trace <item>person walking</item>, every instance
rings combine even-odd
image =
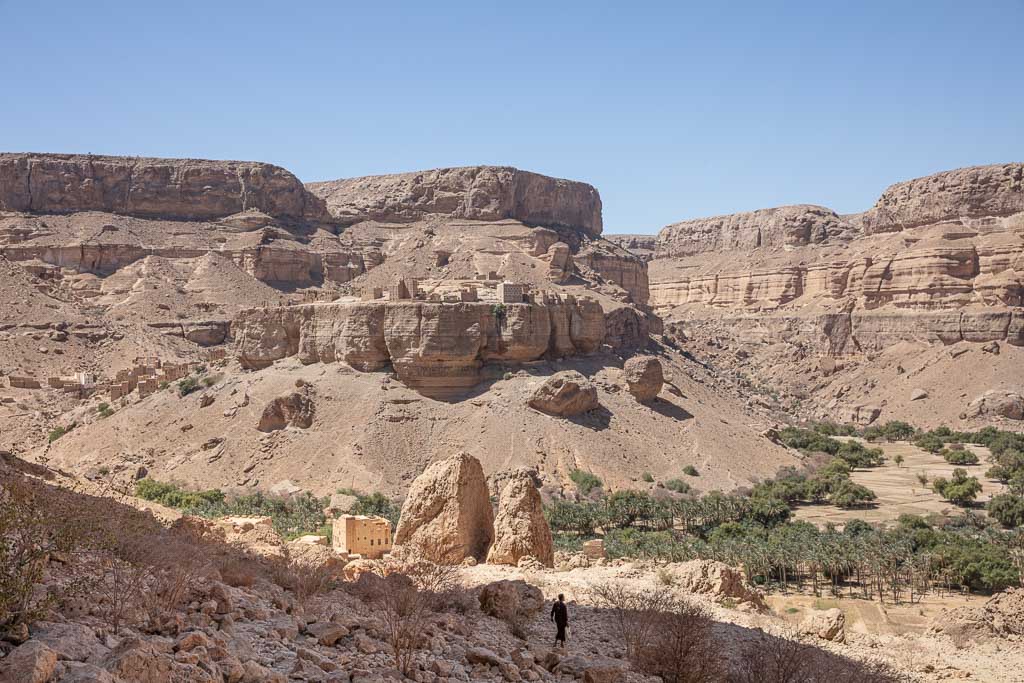
[[[568,621],[568,613],[567,606],[564,601],[564,595],[559,593],[557,601],[553,605],[551,611],[551,619],[557,627],[555,639],[555,647],[560,641],[563,649],[565,648],[566,632]]]

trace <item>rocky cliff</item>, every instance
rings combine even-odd
[[[863,214],[853,217],[866,234],[898,231],[924,225],[946,221],[971,223],[970,219],[998,219],[1024,211],[1024,163],[969,167],[940,173],[895,184],[886,189],[874,206]]]
[[[824,207],[809,205],[795,205],[721,216],[689,220],[665,226],[657,237],[657,257],[685,257],[700,253],[764,247],[790,247],[821,243],[831,237],[837,237],[850,227],[835,212]]]
[[[480,381],[484,362],[519,363],[549,357],[584,355],[597,351],[606,340],[605,315],[597,301],[568,297],[564,300],[553,298],[534,304],[510,304],[498,315],[491,303],[376,302],[317,304],[270,309],[251,309],[240,313],[231,324],[238,359],[245,368],[260,369],[288,356],[297,356],[303,363],[342,362],[362,371],[378,369],[390,363],[401,381],[426,393],[439,395],[468,388]]]
[[[441,169],[419,172],[345,179],[309,184],[309,190],[325,200],[328,210],[337,220],[350,224],[368,220],[403,223],[420,220],[433,215],[484,221],[511,219],[530,225],[569,228],[595,237],[602,232],[601,201],[597,189],[583,183],[549,177],[508,167],[479,166]]]
[[[94,211],[144,217],[189,220],[215,219],[254,209],[279,218],[315,220],[330,220],[323,202],[309,192],[297,178],[284,169],[269,164],[250,162],[54,154],[0,153],[0,210],[41,213],[66,213]]]
[[[951,171],[892,185],[866,213],[842,216],[819,206],[785,207],[675,223],[661,230],[655,243],[626,235],[617,243],[648,253],[651,304],[673,331],[686,336],[694,347],[706,342],[710,354],[752,382],[764,383],[769,376],[804,399],[843,379],[807,373],[807,357],[829,356],[828,368],[865,368],[874,358],[896,347],[910,359],[929,347],[962,343],[1024,345],[1024,164],[1004,164]],[[878,394],[875,378],[864,375],[865,395]],[[989,387],[963,387],[968,393]],[[829,387],[830,400],[838,394]]]

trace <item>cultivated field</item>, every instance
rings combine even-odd
[[[980,446],[964,445],[979,456],[980,464],[971,466],[956,466],[948,464],[939,455],[929,453],[907,442],[876,444],[885,451],[886,461],[881,467],[853,471],[851,477],[854,482],[865,486],[874,491],[878,497],[873,507],[844,510],[828,504],[798,506],[795,512],[795,518],[810,521],[822,527],[827,522],[842,524],[851,519],[859,518],[871,523],[892,522],[905,513],[927,515],[932,513],[957,514],[960,510],[932,491],[930,484],[922,486],[918,479],[918,473],[924,473],[930,482],[939,477],[950,478],[954,469],[961,467],[981,481],[983,489],[972,509],[984,515],[983,504],[1005,487],[1000,483],[986,478],[984,474],[990,466],[988,449]],[[900,467],[896,465],[893,458],[899,454],[905,458]]]

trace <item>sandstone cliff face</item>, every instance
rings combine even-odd
[[[797,205],[765,209],[743,213],[689,220],[667,226],[657,236],[658,257],[689,256],[709,251],[721,251],[735,249],[751,249],[764,246],[800,246],[823,242],[849,228],[836,213],[824,207],[809,205]]]
[[[840,218],[816,207],[789,207],[679,223],[666,227],[660,235],[651,266],[651,304],[663,314],[696,320],[703,316],[734,319],[738,329],[764,331],[790,329],[795,318],[803,318],[798,327],[811,331],[810,338],[827,340],[828,353],[852,353],[880,349],[898,341],[927,341],[935,343],[1002,340],[1021,345],[1019,330],[1024,302],[1024,212],[1022,163],[956,170],[894,185],[886,191],[873,209],[859,215]],[[745,312],[769,313],[771,319],[748,319]],[[838,316],[846,322],[835,326]]]
[[[479,166],[441,169],[411,173],[345,179],[308,184],[310,191],[325,200],[328,210],[337,220],[349,224],[370,220],[385,222],[410,222],[434,215],[485,221],[513,219],[529,225],[570,228],[594,237],[602,231],[601,202],[597,189],[583,183],[549,177],[508,167]]]
[[[489,303],[444,304],[418,301],[315,304],[273,309],[250,309],[239,314],[231,325],[239,361],[246,368],[263,368],[284,357],[297,356],[304,363],[342,361],[359,370],[375,370],[391,362],[400,380],[425,392],[443,393],[471,387],[480,380],[480,367],[487,361],[525,362],[548,356],[558,357],[597,352],[605,338],[604,310],[594,300],[569,298],[564,301],[553,299],[537,304],[510,304],[500,320]]]
[[[485,477],[480,461],[466,453],[459,453],[432,464],[413,481],[402,509],[394,540],[395,549],[404,549],[428,560],[442,564],[457,564],[470,557],[482,562],[494,537],[493,516]]]
[[[322,201],[308,192],[299,180],[286,170],[269,164],[250,162],[47,154],[0,153],[0,210],[45,213],[65,213],[96,211],[138,216],[193,220],[220,218],[252,209],[280,218],[319,220],[329,220]]]
[[[944,172],[895,184],[885,190],[875,206],[857,218],[865,233],[892,232],[943,221],[959,221],[963,219],[1001,217],[1024,211],[1024,163],[1007,164],[971,167]]]

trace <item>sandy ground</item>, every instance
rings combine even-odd
[[[929,487],[923,487],[917,479],[918,473],[925,473],[930,482],[939,477],[950,478],[954,469],[960,467],[979,479],[983,488],[972,511],[985,515],[984,504],[993,496],[1005,488],[1003,484],[987,478],[983,475],[990,466],[988,449],[978,446],[968,446],[979,458],[980,464],[971,466],[956,466],[946,463],[939,455],[926,452],[909,442],[875,444],[885,451],[886,461],[881,467],[854,471],[850,476],[854,481],[874,491],[878,497],[874,507],[845,510],[827,504],[799,506],[795,512],[795,517],[822,526],[828,522],[841,523],[857,518],[873,523],[893,522],[904,513],[923,515],[933,514],[954,515],[963,510],[945,501]],[[901,466],[897,466],[893,459],[898,453],[905,459]]]

